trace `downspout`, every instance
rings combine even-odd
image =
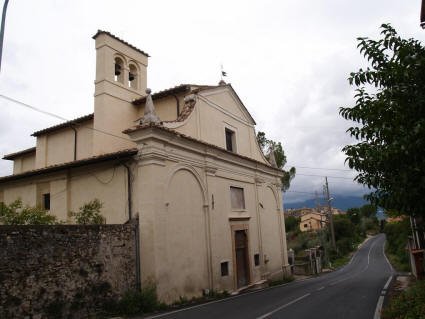
[[[141,284],[140,261],[140,256],[139,233],[139,217],[137,214],[136,219],[135,236],[136,268],[136,289],[140,291],[141,289]],[[126,223],[127,224],[132,222],[132,199],[131,176],[131,172],[130,168],[126,163],[122,163],[122,165],[126,168],[127,172],[127,180],[128,194],[127,198],[128,202],[129,218]]]
[[[174,93],[173,95],[176,100],[177,113],[177,117],[179,117],[180,113],[180,103],[178,98]]]
[[[127,197],[129,214],[129,218],[127,222],[127,223],[131,221],[132,217],[132,198],[131,179],[131,175],[130,168],[127,164],[123,163],[121,164],[126,168],[127,172],[127,181],[128,195]]]
[[[71,125],[70,127],[73,131],[74,129],[74,162],[77,158],[76,156],[77,154],[76,155],[77,151],[77,131],[74,126]]]

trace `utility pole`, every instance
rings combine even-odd
[[[326,192],[328,204],[328,214],[330,223],[331,233],[332,246],[335,251],[336,251],[336,245],[333,220],[333,215],[331,207],[331,199],[330,197],[328,184],[327,177],[325,177],[325,182]]]
[[[8,2],[10,0],[5,0],[3,8],[1,24],[0,35],[0,71],[1,69],[2,54],[3,48],[3,44],[5,25],[6,14]]]

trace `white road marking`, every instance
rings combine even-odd
[[[324,289],[326,287],[324,286],[323,286],[319,288],[315,291],[319,291]]]
[[[279,311],[287,307],[288,306],[293,304],[309,296],[311,294],[309,293],[308,293],[286,304],[279,307],[274,310],[259,317],[256,319],[262,319],[266,318]]]
[[[379,297],[375,311],[374,318],[372,319],[380,319],[381,317],[381,313],[384,300],[385,296],[382,296],[382,292],[381,291],[381,296]],[[390,276],[387,281],[383,289],[384,290],[386,290],[388,287],[392,279],[392,276]]]
[[[391,273],[394,273],[394,269],[390,262],[389,261],[385,253],[385,243],[384,241],[383,248],[383,254],[390,268]]]
[[[390,276],[387,281],[383,289],[384,290],[386,290],[388,287],[391,281],[393,276]]]

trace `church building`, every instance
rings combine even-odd
[[[0,202],[9,203],[21,197],[24,204],[42,206],[63,221],[72,223],[70,213],[97,197],[103,204],[102,213],[108,224],[120,224],[139,217],[140,278],[142,284],[150,279],[156,281],[158,297],[165,302],[175,301],[181,296],[198,296],[208,291],[236,291],[268,279],[278,279],[289,270],[286,243],[281,186],[282,170],[265,158],[257,142],[255,130],[256,123],[231,85],[222,81],[217,85],[184,84],[153,93],[147,87],[148,54],[108,32],[98,31],[94,36],[96,51],[96,67],[94,97],[94,112],[70,121],[34,132],[36,143],[34,147],[4,156],[3,159],[13,161],[13,175],[0,177]]]

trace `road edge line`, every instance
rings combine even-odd
[[[386,296],[382,296],[382,292],[387,289],[393,277],[392,274],[388,279],[381,292],[381,296],[379,297],[375,311],[375,313],[373,319],[380,319],[381,317],[381,313],[383,304],[385,297]]]

